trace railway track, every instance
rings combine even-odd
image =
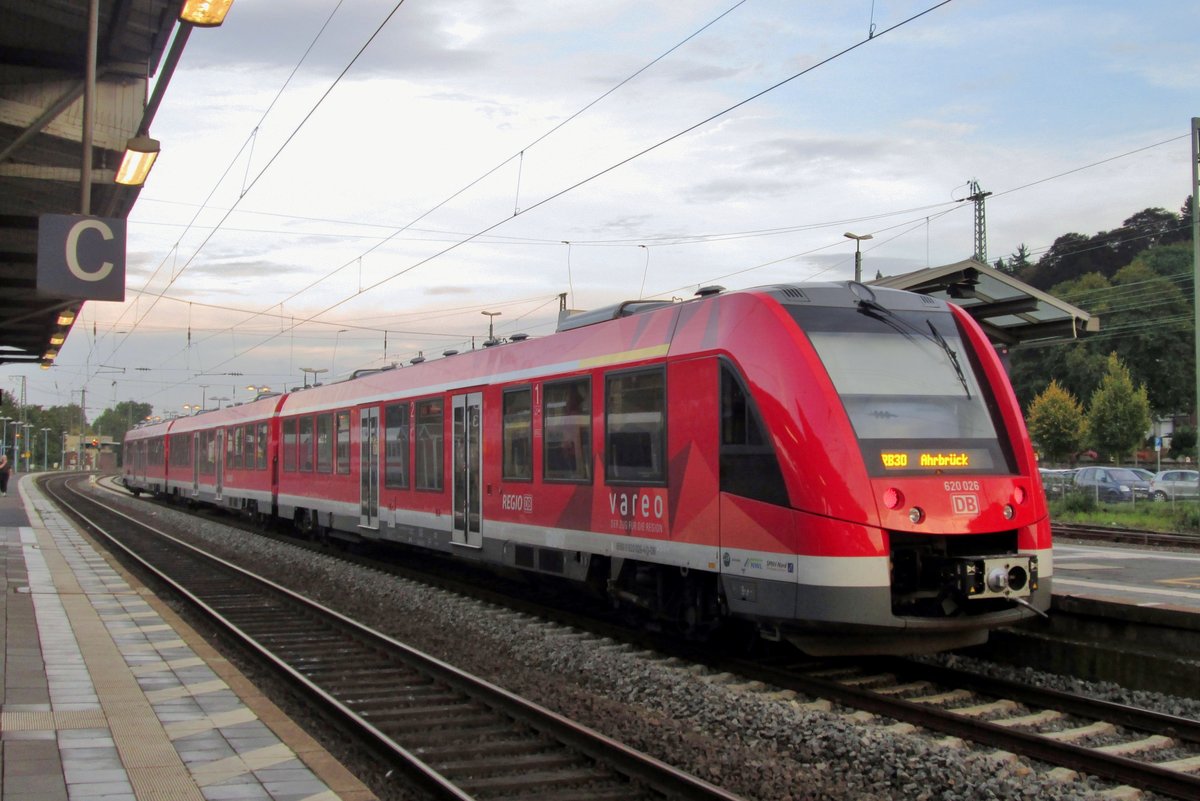
[[[91,530],[144,567],[293,682],[305,696],[399,766],[417,786],[434,798],[459,800],[500,798],[580,801],[674,799],[737,801],[737,797],[352,621],[297,594],[186,544],[70,488],[65,477],[46,480],[45,491]]]
[[[741,661],[719,667],[774,687],[787,689],[1027,757],[1178,799],[1200,799],[1200,722],[1124,705],[1077,696],[949,668],[900,659],[874,659],[868,664],[793,663],[776,665]]]
[[[1200,547],[1200,534],[1177,533],[1135,529],[1122,529],[1110,527],[1077,524],[1053,523],[1052,528],[1053,535],[1056,539],[1061,537],[1081,540],[1135,544],[1164,547]]]
[[[736,684],[751,680],[763,683],[766,693],[786,689],[1026,757],[1172,797],[1187,799],[1200,798],[1200,722],[1093,700],[917,662],[875,659],[855,664],[844,662],[765,663],[740,660],[720,663],[688,649],[665,648],[689,662],[707,662],[715,673],[731,673]],[[601,626],[605,636],[621,637],[608,626]],[[518,605],[530,612],[532,604],[522,602]],[[596,631],[596,622],[582,624]]]

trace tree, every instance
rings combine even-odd
[[[1182,244],[1145,252],[1113,277],[1113,308],[1104,326],[1115,333],[1115,339],[1109,339],[1123,364],[1128,365],[1134,382],[1146,387],[1152,411],[1163,416],[1191,409],[1195,399],[1193,311],[1189,285],[1186,294],[1180,283],[1189,281],[1191,254],[1182,252],[1191,249]]]
[[[1048,387],[1030,404],[1027,422],[1031,437],[1049,461],[1062,462],[1069,459],[1083,447],[1086,431],[1086,423],[1082,406],[1074,396],[1060,386],[1056,380],[1052,380]]]
[[[1114,352],[1109,355],[1106,372],[1099,386],[1092,395],[1087,416],[1087,426],[1093,446],[1104,455],[1119,459],[1128,455],[1142,442],[1151,424],[1149,400],[1144,386],[1135,387],[1129,371]]]
[[[1108,352],[1115,351],[1123,364],[1128,365],[1135,383],[1146,386],[1153,413],[1163,416],[1189,412],[1193,406],[1195,390],[1193,314],[1191,303],[1191,247],[1186,244],[1173,244],[1142,251],[1130,264],[1120,268],[1110,279],[1098,273],[1089,273],[1053,286],[1049,293],[1100,317],[1101,332],[1069,341],[1013,349],[1010,358],[1010,375],[1019,399],[1025,408],[1052,377],[1077,398],[1089,398],[1105,372]]]
[[[1172,435],[1169,455],[1174,458],[1190,457],[1195,455],[1197,442],[1197,432],[1191,428],[1182,427],[1176,429]]]
[[[123,441],[126,431],[152,414],[154,408],[151,404],[132,401],[121,401],[112,408],[104,410],[96,419],[92,425],[93,432],[110,437],[117,442]]]
[[[997,269],[1012,275],[1017,275],[1028,272],[1033,266],[1029,258],[1029,250],[1026,244],[1022,243],[1016,252],[1010,255],[1007,260],[1001,258],[997,260],[995,265]]]

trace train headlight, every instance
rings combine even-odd
[[[1003,509],[1003,514],[1006,520],[1012,520],[1015,515],[1015,511],[1014,507],[1010,504],[1006,504]]]
[[[913,524],[919,524],[924,520],[925,516],[923,509],[914,506],[909,510],[908,517]]]
[[[885,507],[891,510],[897,509],[903,505],[904,498],[902,493],[898,489],[892,488],[888,488],[883,495],[883,502]]]
[[[1018,486],[1014,490],[1014,499],[1017,505],[1021,505],[1026,501],[1027,493],[1023,487]]]

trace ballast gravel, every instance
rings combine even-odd
[[[1086,776],[1054,777],[1046,766],[877,718],[871,719],[800,696],[737,683],[737,677],[712,677],[701,670],[608,640],[358,566],[174,510],[157,507],[152,511],[164,527],[184,539],[200,540],[219,554],[377,629],[747,799],[766,801],[842,800],[981,801],[988,799],[1037,799],[1041,801],[1078,801],[1101,798],[1111,785]],[[985,663],[971,663],[978,670],[1112,700],[1133,702],[1175,714],[1200,718],[1200,704]],[[348,764],[383,797],[404,797],[379,784],[378,770],[365,759],[362,765]],[[147,511],[146,503],[121,495],[120,502]],[[964,661],[953,654],[938,660]]]

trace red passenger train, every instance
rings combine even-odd
[[[977,644],[993,629],[1050,607],[1051,541],[1047,509],[1021,413],[999,360],[982,331],[962,309],[926,296],[847,282],[774,286],[735,292],[703,290],[689,302],[634,301],[565,318],[554,335],[500,344],[129,431],[124,482],[134,492],[148,491],[290,520],[308,534],[399,543],[450,553],[458,558],[583,581],[642,614],[702,633],[731,618],[753,621],[764,636],[790,640],[811,653],[913,653]]]

